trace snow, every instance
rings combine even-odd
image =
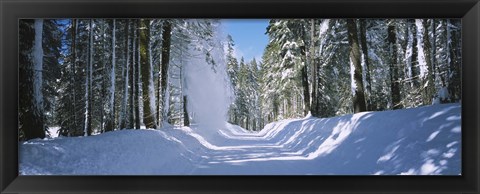
[[[453,132],[461,129],[461,105],[457,103],[435,105],[402,110],[375,112],[367,112],[330,118],[320,118],[310,117],[283,120],[267,124],[259,133],[249,132],[238,126],[226,123],[212,127],[207,124],[194,124],[190,127],[175,127],[167,124],[160,130],[120,130],[87,137],[66,137],[37,139],[19,143],[19,174],[24,175],[438,175],[461,175],[461,133]]]
[[[323,53],[324,45],[324,43],[326,39],[327,34],[326,34],[329,28],[330,19],[323,19],[321,23],[319,29],[320,27],[319,32],[318,39],[323,40],[319,42],[321,43],[320,44],[318,54],[320,57]]]
[[[58,137],[60,127],[56,126],[54,127],[48,127],[48,133],[51,138],[55,138]]]
[[[230,83],[226,81],[228,77],[226,69],[226,65],[220,38],[217,40],[213,40],[213,48],[209,49],[212,57],[213,55],[215,62],[214,68],[211,64],[205,63],[204,55],[201,51],[192,49],[188,52],[195,57],[185,58],[185,83],[188,87],[185,88],[185,93],[188,98],[188,103],[187,108],[190,114],[189,116],[193,117],[193,122],[208,126],[208,129],[214,130],[218,127],[223,127],[225,121],[227,117],[228,110],[233,95],[229,89]],[[215,35],[212,37],[223,37],[223,35]],[[220,32],[214,32],[219,34]]]

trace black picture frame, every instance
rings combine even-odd
[[[249,192],[262,193],[381,193],[390,192],[411,193],[479,193],[479,105],[480,27],[480,4],[478,0],[299,0],[146,0],[0,0],[1,45],[0,50],[0,164],[0,193],[29,193],[33,192],[46,193],[101,193],[166,192],[207,193]],[[463,63],[462,70],[462,176],[18,176],[18,140],[17,131],[18,115],[17,110],[18,102],[18,18],[98,18],[462,18],[462,41]]]

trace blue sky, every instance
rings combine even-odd
[[[226,33],[231,35],[235,43],[235,54],[239,61],[242,55],[246,61],[251,61],[254,57],[257,61],[261,61],[261,57],[266,46],[268,42],[268,37],[265,33],[268,25],[269,19],[222,19],[222,23],[224,27]]]

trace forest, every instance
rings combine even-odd
[[[68,137],[87,136],[125,129],[161,129],[167,126],[188,126],[196,123],[197,113],[190,108],[194,102],[188,91],[194,89],[186,84],[189,77],[185,63],[194,59],[200,63],[206,64],[216,73],[224,73],[229,102],[224,120],[250,131],[259,131],[269,123],[281,120],[308,116],[326,118],[362,112],[415,108],[427,105],[461,102],[461,19],[271,19],[264,31],[270,39],[261,59],[245,60],[234,56],[235,38],[221,32],[222,19],[20,19],[19,26],[19,141],[48,137],[48,127],[59,126],[58,135]]]

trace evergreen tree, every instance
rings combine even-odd
[[[227,50],[226,57],[227,74],[229,77],[231,85],[232,84],[231,88],[234,98],[231,103],[229,107],[229,122],[238,125],[239,113],[238,106],[236,102],[237,98],[238,90],[237,92],[238,78],[238,72],[239,67],[237,59],[234,56],[234,42],[231,36],[229,34],[227,37]]]

